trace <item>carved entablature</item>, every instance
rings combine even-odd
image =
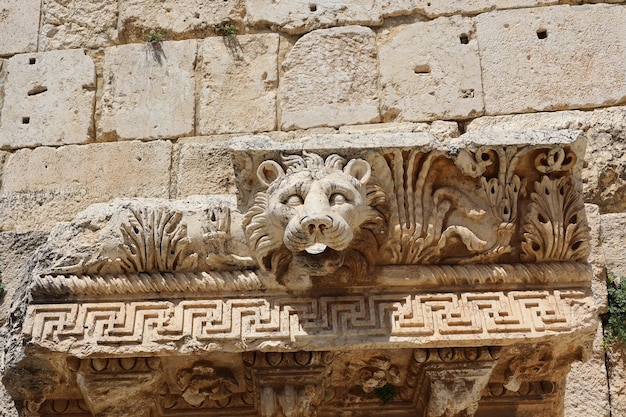
[[[16,340],[26,341],[4,378],[5,386],[30,415],[132,415],[139,412],[155,416],[369,416],[384,404],[387,415],[420,417],[514,415],[522,398],[533,398],[526,415],[539,415],[542,409],[556,410],[562,402],[563,382],[570,362],[582,358],[597,323],[590,289],[589,240],[580,182],[585,143],[580,131],[548,132],[474,132],[443,143],[425,134],[320,135],[280,144],[263,135],[234,139],[231,147],[238,189],[237,195],[197,196],[183,201],[131,199],[93,205],[70,222],[59,224],[31,261],[31,287],[14,313]],[[121,399],[131,386],[139,403],[125,404]],[[47,381],[44,389],[29,389],[38,374]],[[118,378],[125,383],[109,387]]]

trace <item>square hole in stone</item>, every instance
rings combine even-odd
[[[29,64],[32,65],[36,63],[36,58],[29,58]]]
[[[467,34],[461,34],[459,38],[462,45],[463,44],[468,44],[469,42],[469,38]]]
[[[543,29],[540,29],[536,32],[538,39],[546,39],[548,35],[547,30]]]
[[[23,117],[22,120],[22,124],[29,124],[30,122],[30,117]]]

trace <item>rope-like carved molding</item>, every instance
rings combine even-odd
[[[45,275],[35,277],[31,293],[36,297],[70,295],[107,295],[177,293],[184,293],[253,290],[264,290],[264,284],[255,272],[250,270],[242,271],[215,271],[196,273],[149,273],[118,275],[92,276],[88,275]]]
[[[189,349],[240,351],[270,347],[286,349],[327,349],[341,340],[343,345],[375,347],[377,343],[385,347],[415,347],[417,343],[426,346],[439,343],[479,344],[487,338],[493,343],[535,340],[578,330],[593,325],[593,301],[588,291],[574,290],[547,290],[539,291],[477,292],[421,294],[410,293],[316,297],[268,297],[228,299],[218,298],[205,300],[118,302],[30,305],[23,331],[37,345],[53,350],[60,350],[80,356],[82,352],[111,353],[123,344],[127,352],[185,351]]]
[[[271,284],[265,277],[252,270],[240,271],[215,271],[196,273],[150,273],[96,276],[86,275],[44,275],[35,277],[32,289],[33,296],[38,299],[50,296],[55,297],[68,295],[85,296],[179,293],[201,293],[264,290],[270,288]],[[587,263],[556,263],[530,264],[464,265],[394,266],[378,267],[372,275],[374,283],[382,283],[387,287],[399,288],[404,287],[420,288],[468,286],[516,285],[575,284],[588,283],[592,271]]]

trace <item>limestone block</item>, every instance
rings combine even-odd
[[[379,121],[375,34],[371,29],[358,26],[350,26],[315,31],[301,37],[288,54],[282,66],[283,75],[280,85],[281,128],[286,130],[319,126],[336,126],[350,124],[370,123]]]
[[[216,26],[223,22],[240,20],[243,13],[243,0],[158,0],[129,0],[120,2],[121,37],[127,42],[141,42],[151,30],[160,29],[164,35],[165,39],[170,40],[195,37],[199,38],[214,34]]]
[[[626,70],[623,63],[626,58],[626,33],[623,29],[626,24],[626,7],[619,5],[596,5],[564,6],[512,10],[481,14],[476,19],[476,28],[482,66],[485,97],[485,110],[487,114],[494,114],[575,108],[589,108],[619,103],[626,95]]]
[[[37,247],[45,243],[47,232],[29,232],[23,233],[5,232],[0,234],[0,262],[1,280],[4,285],[4,293],[0,307],[0,325],[5,325],[8,317],[12,302],[16,294],[24,294],[28,289],[30,282],[23,279],[28,260]],[[17,417],[18,414],[13,401],[2,384],[0,384],[0,414],[4,417]],[[5,349],[8,336],[3,329],[0,335],[0,348]],[[5,372],[5,361],[0,362],[0,374]],[[20,299],[19,295],[15,297]]]
[[[608,369],[611,405],[611,416],[622,416],[626,415],[626,378],[624,374],[624,369],[626,369],[626,345],[615,343],[608,351]]]
[[[344,24],[378,25],[382,23],[382,9],[377,0],[364,0],[357,2],[342,0],[289,1],[277,2],[273,0],[246,0],[247,17],[249,24],[256,26],[269,26],[273,29],[295,34],[302,33],[315,29]],[[400,5],[400,1],[396,0],[392,2]]]
[[[169,197],[169,170],[171,158],[171,143],[161,141],[143,143],[134,141],[129,142],[66,146],[57,148],[41,147],[32,150],[24,149],[11,154],[5,166],[2,193],[0,199],[0,228],[7,230],[47,230],[60,221],[70,220],[75,214],[92,203],[106,201],[116,197]]]
[[[73,143],[82,143],[88,141],[92,135],[92,112],[95,93],[95,69],[93,61],[81,50],[67,50],[30,54],[17,55],[8,60],[4,100],[0,120],[0,146],[9,148],[42,145],[57,145]]]
[[[220,133],[271,131],[275,129],[276,115],[277,56],[278,52],[279,38],[278,34],[241,35],[233,39],[222,37],[209,38],[202,41],[199,52],[202,60],[197,122],[197,133],[201,135]]]
[[[153,139],[192,135],[194,127],[194,96],[195,84],[194,67],[197,45],[194,40],[175,42],[157,42],[125,45],[106,49],[104,60],[104,89],[102,99],[102,110],[99,133],[105,139]]]
[[[626,211],[626,107],[613,107],[615,108],[598,109],[590,112],[572,111],[526,114],[502,116],[486,116],[474,120],[466,126],[468,131],[477,130],[516,130],[539,129],[576,129],[585,130],[587,137],[587,149],[585,157],[585,168],[583,172],[584,196],[586,202],[597,204],[602,213]]]
[[[429,133],[440,140],[444,140],[457,137],[460,135],[457,122],[435,121],[431,123],[415,123],[411,122],[391,123],[382,123],[359,125],[343,126],[339,127],[339,133],[359,134],[368,133],[389,133],[412,132],[422,132]]]
[[[408,15],[412,13],[416,10],[416,0],[378,0],[381,10],[383,17],[397,16],[402,15]]]
[[[178,147],[177,164],[175,169],[176,183],[173,195],[177,198],[182,198],[196,194],[224,194],[235,193],[234,180],[234,173],[226,143],[183,143]]]
[[[5,55],[9,55],[18,53],[33,52],[37,50],[37,34],[39,26],[40,0],[3,0],[0,6],[0,39],[0,56]]]
[[[569,417],[583,416],[588,417],[610,417],[609,390],[605,360],[605,351],[602,345],[603,333],[601,325],[597,330],[590,356],[586,362],[574,362],[568,375],[565,388],[564,409],[564,416]]]
[[[474,36],[474,24],[472,18],[453,18],[441,18],[428,22],[419,22],[386,32],[379,38],[380,50],[380,67],[382,95],[382,112],[385,120],[409,121],[422,121],[455,118],[465,118],[483,113],[483,96],[480,65],[477,42]]]
[[[97,48],[117,43],[118,38],[117,29],[118,2],[114,0],[100,0],[96,1],[84,0],[63,1],[59,0],[42,0],[42,10],[40,36],[40,50],[68,49],[73,48]]]
[[[592,288],[595,304],[599,314],[606,314],[608,306],[606,279],[606,261],[602,246],[602,218],[597,205],[591,204],[585,204],[585,212],[588,224],[590,228],[590,254],[587,261],[591,265],[593,273]]]
[[[558,0],[464,0],[415,0],[417,11],[431,17],[435,17],[444,15],[463,14],[476,14],[498,9],[507,9],[540,6],[554,4],[558,4]]]
[[[616,276],[626,277],[626,265],[623,260],[626,259],[626,213],[612,213],[601,216],[602,220],[602,242],[604,254],[606,261],[607,270],[614,272]]]

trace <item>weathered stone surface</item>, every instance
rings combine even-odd
[[[597,204],[602,212],[617,212],[626,211],[626,107],[613,107],[615,108],[599,109],[590,112],[576,111],[569,111],[499,116],[486,116],[474,120],[466,126],[468,131],[481,130],[517,130],[540,129],[577,129],[585,131],[588,140],[583,173],[584,196],[586,202]]]
[[[229,194],[235,192],[234,183],[234,172],[225,141],[209,141],[205,143],[184,143],[178,146],[176,158],[177,164],[174,168],[175,186],[172,194],[177,198],[182,198],[196,194]]]
[[[120,2],[121,37],[127,42],[139,42],[144,41],[151,30],[159,30],[166,40],[173,40],[194,37],[199,38],[215,34],[216,27],[221,23],[241,20],[243,13],[243,0],[191,0],[130,0]]]
[[[171,143],[159,141],[145,143],[131,142],[65,146],[58,148],[39,147],[33,150],[20,150],[12,154],[5,166],[2,193],[0,200],[0,228],[7,230],[48,230],[57,222],[70,220],[75,214],[92,203],[106,201],[118,196],[169,198],[169,170],[171,158]]]
[[[371,29],[358,26],[318,30],[305,35],[298,40],[282,64],[283,77],[281,78],[280,93],[281,128],[286,130],[319,126],[334,126],[376,122],[379,118],[377,82],[377,68],[375,34]]]
[[[5,327],[15,292],[25,292],[30,282],[24,279],[24,275],[28,260],[37,247],[45,243],[48,234],[44,232],[29,232],[23,233],[5,232],[0,234],[0,264],[1,282],[5,285],[1,300],[0,313],[0,325]],[[4,417],[17,417],[17,411],[13,402],[3,385],[0,385],[0,414]],[[1,329],[0,334],[0,348],[4,352],[5,346],[6,329]],[[4,374],[5,368],[4,358],[0,363],[0,373]]]
[[[314,29],[323,28],[339,24],[348,24],[377,25],[382,23],[382,10],[377,0],[366,0],[358,2],[352,2],[345,0],[320,0],[312,2],[294,1],[277,2],[270,0],[246,0],[247,20],[252,25],[267,26],[290,33],[303,33]]]
[[[415,9],[419,12],[431,17],[456,14],[477,14],[497,9],[504,9],[521,8],[557,4],[558,0],[460,0],[415,0]]]
[[[588,258],[588,262],[591,266],[593,271],[592,290],[594,297],[595,304],[599,314],[605,314],[607,311],[607,305],[606,270],[606,261],[603,250],[602,235],[602,217],[598,206],[593,204],[585,204],[585,211],[588,224],[590,228],[590,254]]]
[[[7,148],[43,145],[56,145],[87,142],[92,135],[92,112],[95,93],[95,69],[93,61],[81,50],[69,50],[17,55],[8,60],[4,101],[0,118],[0,146]]]
[[[194,67],[197,43],[193,40],[174,42],[155,42],[120,46],[106,49],[104,64],[104,90],[102,100],[102,111],[98,135],[108,139],[153,139],[192,135],[194,128],[194,98],[195,84]]]
[[[624,369],[626,369],[626,345],[622,343],[615,343],[608,351],[608,373],[610,388],[611,412],[611,416],[622,416],[626,415],[626,378],[624,374]]]
[[[423,121],[439,119],[465,118],[483,113],[483,92],[481,78],[481,70],[473,18],[453,18],[441,18],[428,22],[420,22],[383,31],[379,38],[380,50],[380,71],[382,95],[382,112],[384,120],[413,121]]]
[[[626,24],[626,7],[619,5],[586,5],[582,6],[557,6],[541,8],[511,10],[482,14],[476,18],[476,30],[482,64],[486,114],[494,114],[575,108],[589,108],[622,102],[626,96],[626,70],[623,63],[626,58],[626,33],[622,29]]]
[[[40,0],[4,0],[0,6],[0,32],[3,34],[0,37],[0,56],[20,53],[33,52],[37,50],[37,33],[39,26]]]
[[[564,411],[564,416],[569,417],[581,416],[590,417],[610,417],[609,388],[605,363],[605,351],[602,345],[603,335],[602,325],[598,327],[589,357],[586,362],[574,362],[568,375],[565,390]]]
[[[460,135],[457,122],[435,121],[431,123],[415,123],[411,122],[391,123],[383,123],[360,125],[343,126],[339,127],[339,133],[359,134],[370,133],[389,133],[412,132],[422,132],[429,133],[440,140],[444,140],[457,137]]]
[[[626,265],[623,260],[626,259],[626,213],[613,213],[609,214],[605,214],[601,216],[602,226],[602,245],[604,254],[606,261],[606,266],[607,270],[612,271],[617,276],[626,276]]]
[[[118,33],[117,29],[118,9],[118,2],[114,0],[100,0],[96,1],[82,0],[65,1],[61,0],[42,0],[42,10],[40,36],[40,50],[46,50],[80,48],[98,48],[117,43]]]
[[[276,125],[276,113],[277,61],[279,38],[278,34],[241,35],[235,38],[221,37],[208,38],[201,42],[199,52],[202,62],[200,66],[200,90],[198,95],[197,134],[202,135],[219,133],[254,132],[274,130]]]

